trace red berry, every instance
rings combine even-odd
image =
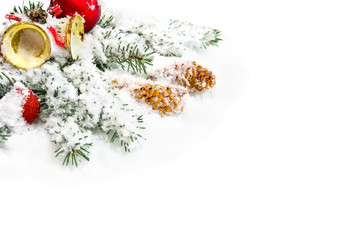
[[[51,10],[54,7],[58,6],[63,12],[59,15],[56,17],[61,18],[67,16],[72,16],[76,14],[76,13],[82,16],[85,20],[84,25],[85,32],[89,32],[90,30],[94,28],[100,18],[101,14],[101,8],[98,3],[97,0],[51,0],[50,5]]]
[[[23,109],[23,117],[25,121],[29,124],[33,123],[38,117],[40,112],[40,104],[37,96],[30,90],[28,90],[28,94],[26,97],[25,104],[24,102]],[[17,92],[23,95],[25,95],[21,89],[17,89]]]

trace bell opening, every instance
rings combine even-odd
[[[15,53],[22,56],[23,58],[28,59],[41,56],[44,52],[46,47],[45,39],[43,38],[42,34],[34,29],[29,28],[27,29],[22,29],[15,33],[13,38],[11,42],[12,47]]]

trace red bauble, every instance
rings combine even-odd
[[[50,10],[54,7],[59,6],[63,12],[59,15],[56,17],[61,18],[67,16],[72,16],[76,14],[76,13],[80,15],[84,18],[85,22],[84,24],[85,32],[89,32],[90,30],[94,28],[100,18],[101,14],[101,8],[98,3],[97,0],[51,0],[50,5]]]
[[[23,90],[21,89],[17,89],[17,91],[19,94],[26,95],[25,104],[24,102],[23,109],[23,115],[22,115],[25,121],[29,124],[33,123],[38,117],[40,112],[40,104],[38,98],[32,91],[27,89]],[[25,91],[28,91],[26,94]]]

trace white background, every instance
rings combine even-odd
[[[208,98],[200,99],[199,105],[191,107],[199,111],[182,118],[182,125],[175,130],[163,120],[165,133],[154,135],[144,148],[130,156],[119,155],[106,144],[95,148],[93,156],[103,161],[94,161],[77,169],[62,168],[55,160],[46,159],[50,148],[43,133],[34,131],[24,136],[11,138],[8,156],[0,171],[0,239],[167,239],[341,239],[360,239],[360,173],[359,169],[360,123],[359,109],[360,17],[357,1],[306,0],[298,1],[236,1],[225,0],[217,2],[185,0],[179,1],[116,1],[104,0],[107,5],[122,10],[181,19],[218,28],[224,32],[224,42],[203,54],[203,62],[217,74],[217,90]],[[10,10],[13,3],[2,3],[1,15]],[[34,146],[28,143],[39,141],[42,145]],[[154,132],[162,130],[155,127]]]

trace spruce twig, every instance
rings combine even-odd
[[[148,65],[152,66],[153,59],[153,55],[152,57],[153,52],[148,53],[146,48],[145,53],[141,53],[137,45],[134,46],[129,44],[122,47],[120,43],[117,48],[110,47],[109,45],[103,46],[103,50],[107,58],[107,63],[99,62],[98,61],[97,65],[101,70],[108,69],[112,69],[116,65],[120,66],[124,71],[135,73],[147,73],[146,69]]]
[[[13,86],[15,81],[17,81],[13,78],[10,78],[8,75],[3,72],[1,72],[0,77],[0,79],[4,79],[4,77],[9,81],[10,85],[12,85]]]
[[[106,15],[102,15],[102,16],[98,22],[97,25],[101,27],[102,28],[108,28],[112,25],[114,18],[114,16],[112,15],[108,16]]]
[[[29,1],[28,4],[29,5],[24,5],[24,1],[23,4],[20,6],[14,6],[13,11],[9,13],[12,14],[25,14],[27,17],[29,12],[35,9],[42,9],[44,5],[44,3],[37,1],[39,2],[33,2]]]
[[[67,153],[62,164],[67,166],[71,164],[72,165],[76,167],[78,167],[79,162],[81,162],[81,159],[85,159],[86,161],[90,161],[90,159],[88,155],[90,152],[86,149],[93,145],[91,144],[85,144],[85,145],[81,147],[78,149],[73,149]],[[55,150],[56,157],[63,153],[65,151],[60,148],[56,152]]]
[[[5,126],[1,127],[0,128],[0,144],[2,144],[11,136],[10,133],[11,133],[9,128]]]
[[[0,100],[4,95],[9,92],[16,81],[15,79],[8,76],[8,74],[4,74],[6,73],[0,71],[0,80],[4,80],[5,82],[0,81]]]
[[[212,30],[213,38],[207,41],[204,41],[203,46],[203,48],[207,49],[207,47],[212,46],[218,46],[218,44],[221,40],[222,41],[224,40],[220,38],[221,34],[222,34],[220,30],[216,29],[214,29]]]

